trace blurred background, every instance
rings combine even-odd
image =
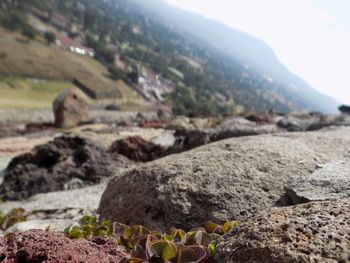
[[[275,112],[307,111],[327,113],[336,113],[339,104],[350,102],[347,75],[349,67],[350,20],[345,11],[350,9],[348,1],[328,1],[324,0],[290,1],[266,0],[232,1],[134,0],[65,0],[2,0],[0,6],[0,108],[32,109],[49,108],[58,92],[76,86],[87,96],[90,105],[136,111],[153,111],[164,107],[175,113],[191,116],[207,116],[241,114],[245,112]]]

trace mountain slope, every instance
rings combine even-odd
[[[77,35],[84,44],[95,49],[97,59],[112,69],[115,76],[119,76],[128,81],[136,81],[140,72],[140,68],[146,67],[176,84],[176,92],[168,95],[166,101],[177,114],[198,115],[228,114],[246,111],[257,111],[264,112],[271,109],[281,112],[304,110],[313,111],[332,112],[336,110],[337,102],[317,92],[301,79],[289,72],[278,60],[271,49],[260,40],[242,32],[234,30],[214,21],[170,6],[159,0],[105,0],[101,1],[91,0],[46,0],[44,7],[39,0],[20,1],[20,8],[11,1],[6,4],[4,12],[0,12],[0,22],[8,21],[10,11],[15,13],[22,9],[21,16],[39,9],[43,13],[63,17],[67,25],[60,29],[71,35]],[[115,57],[123,58],[124,69],[113,68]],[[79,29],[72,33],[72,28]],[[49,24],[51,18],[47,18]]]
[[[292,96],[299,95],[300,99],[299,106],[307,110],[313,111],[336,112],[338,103],[337,101],[317,91],[302,79],[288,70],[278,59],[271,48],[262,41],[246,33],[231,28],[219,22],[180,9],[166,4],[160,0],[133,0],[148,10],[157,13],[159,18],[200,39],[231,57],[246,65],[255,69],[262,75],[267,76],[281,83],[284,87],[279,90],[282,96]]]

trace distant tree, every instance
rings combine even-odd
[[[106,50],[102,53],[104,53],[103,56],[104,54],[104,59],[105,59],[107,63],[112,64],[114,63],[115,59],[115,55],[113,51],[109,50]]]
[[[84,29],[93,29],[97,20],[97,16],[95,10],[86,10],[84,14]]]
[[[24,26],[22,29],[22,34],[29,39],[35,39],[37,33],[36,32],[32,27],[28,26]]]
[[[115,65],[111,65],[108,69],[111,75],[111,78],[115,80],[118,80],[122,78],[123,76],[123,72],[121,72],[121,71],[117,69]]]
[[[107,49],[105,45],[100,42],[98,42],[95,51],[96,51],[96,55],[97,59],[106,64],[110,65],[114,64],[115,60],[115,53],[111,50]]]
[[[94,39],[95,38],[90,35],[90,34],[86,34],[85,37],[86,45],[91,48],[95,49],[99,49],[99,42]]]
[[[132,82],[136,84],[138,84],[139,78],[139,74],[138,69],[136,65],[132,65],[132,69],[131,70],[127,75]]]
[[[0,17],[1,23],[1,25],[10,30],[14,31],[22,29],[23,30],[27,25],[26,15],[22,12],[16,11],[14,10],[5,15]]]
[[[45,32],[44,34],[44,38],[45,38],[48,44],[54,43],[56,40],[56,35],[52,32]]]

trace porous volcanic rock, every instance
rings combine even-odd
[[[104,262],[117,263],[122,262],[129,257],[126,251],[117,245],[116,241],[109,239],[102,239],[98,238],[90,240],[72,240],[68,238],[63,234],[40,230],[31,230],[26,232],[12,235],[0,239],[0,255],[1,261],[4,260],[9,263],[22,262],[40,262],[57,263],[68,262],[72,263],[85,262]]]
[[[133,161],[140,162],[148,162],[157,159],[166,155],[167,150],[168,149],[160,145],[158,145],[146,140],[139,136],[131,136],[124,139],[118,140],[111,145],[110,150],[113,153],[117,153],[126,157]]]
[[[178,129],[180,130],[176,130],[174,134],[175,140],[174,144],[170,150],[173,153],[178,153],[186,151],[209,143],[212,142],[212,136],[213,134],[211,130],[207,129],[191,129],[187,130],[183,129]]]
[[[62,128],[70,128],[75,127],[81,123],[86,122],[90,120],[89,115],[88,103],[87,102],[86,97],[80,90],[76,88],[66,90],[62,91],[56,98],[53,103],[53,108],[55,120],[55,126]]]
[[[216,249],[213,262],[218,263],[276,263],[280,262],[287,263],[292,263],[296,262],[300,263],[319,262],[326,263],[345,262],[350,262],[350,199],[338,200],[311,203],[292,207],[280,208],[274,208],[260,213],[247,220],[242,222],[237,231],[232,232],[222,238]]]
[[[140,224],[153,228],[168,229],[173,226],[187,228],[198,226],[210,220],[218,223],[233,219],[244,220],[257,212],[276,205],[277,202],[284,193],[284,187],[287,181],[293,176],[308,176],[315,170],[318,164],[338,159],[347,153],[350,140],[350,129],[343,128],[338,130],[317,132],[254,136],[237,138],[207,145],[185,153],[169,156],[151,163],[138,167],[111,181],[103,194],[98,211],[102,217],[125,223]]]
[[[289,180],[286,185],[286,194],[287,204],[299,204],[314,201],[322,201],[337,198],[350,198],[350,163],[348,159],[347,161],[338,161],[325,164],[322,168],[318,169],[309,176],[305,177],[305,176],[294,177]]]
[[[293,114],[280,118],[278,122],[277,121],[277,126],[291,132],[306,131],[315,131],[324,128],[332,126],[349,126],[349,121],[346,116],[338,115],[325,115],[319,114],[313,113],[315,114]]]
[[[244,119],[240,119],[238,120],[228,120],[222,124],[212,128],[200,129],[179,129],[175,131],[175,142],[173,147],[167,152],[172,153],[178,153],[186,151],[209,143],[231,138],[248,136],[265,134],[276,133],[279,131],[275,125],[257,125],[257,124]]]
[[[99,183],[102,178],[113,175],[117,168],[117,161],[113,160],[111,155],[108,150],[96,142],[85,138],[61,136],[46,144],[35,147],[31,152],[23,154],[13,159],[9,164],[5,172],[4,182],[0,187],[0,193],[1,197],[7,200],[17,200],[27,198],[35,194],[48,192],[59,191],[67,188],[72,180],[77,179],[88,185]]]

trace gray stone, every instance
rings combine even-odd
[[[297,204],[314,201],[318,201],[339,198],[345,198],[350,197],[350,161],[338,161],[325,164],[323,167],[317,170],[307,177],[304,176],[294,177],[289,180],[285,188],[287,197],[291,204]]]
[[[350,199],[317,202],[285,208],[274,208],[257,214],[242,223],[237,230],[230,233],[222,238],[217,246],[213,259],[213,263],[277,263],[281,262],[286,263],[307,263],[311,262],[334,263],[341,262],[346,263],[350,262]]]
[[[0,203],[0,210],[6,212],[14,208],[22,207],[29,211],[53,211],[73,209],[92,210],[96,209],[98,206],[100,197],[104,190],[106,186],[106,182],[105,182],[95,186],[87,187],[82,189],[78,189],[67,191],[54,192],[48,193],[38,194],[26,200],[22,201],[12,201]]]
[[[200,225],[210,220],[220,223],[232,219],[244,220],[258,212],[275,205],[283,194],[286,182],[293,176],[307,176],[315,170],[317,164],[340,159],[347,153],[350,140],[350,129],[345,128],[332,131],[257,136],[236,138],[204,146],[185,153],[169,156],[160,160],[141,166],[111,181],[103,195],[98,210],[102,217],[128,224],[140,224],[153,228],[167,229],[172,226],[188,228]]]
[[[87,99],[84,93],[80,91],[80,90],[76,88],[72,88],[64,91],[59,94],[56,98],[53,103],[53,108],[55,119],[55,126],[62,128],[71,128],[75,127],[80,124],[86,122],[90,120]]]
[[[86,214],[94,214],[98,206],[102,194],[106,186],[107,182],[95,186],[67,191],[46,193],[36,195],[25,201],[16,201],[4,202],[0,204],[0,210],[6,213],[12,209],[17,208],[24,208],[29,214],[27,221],[16,224],[7,230],[6,233],[17,232],[23,232],[32,229],[46,229],[49,225],[51,230],[59,231],[63,231],[65,226],[66,227],[73,224],[77,224],[82,216]]]

